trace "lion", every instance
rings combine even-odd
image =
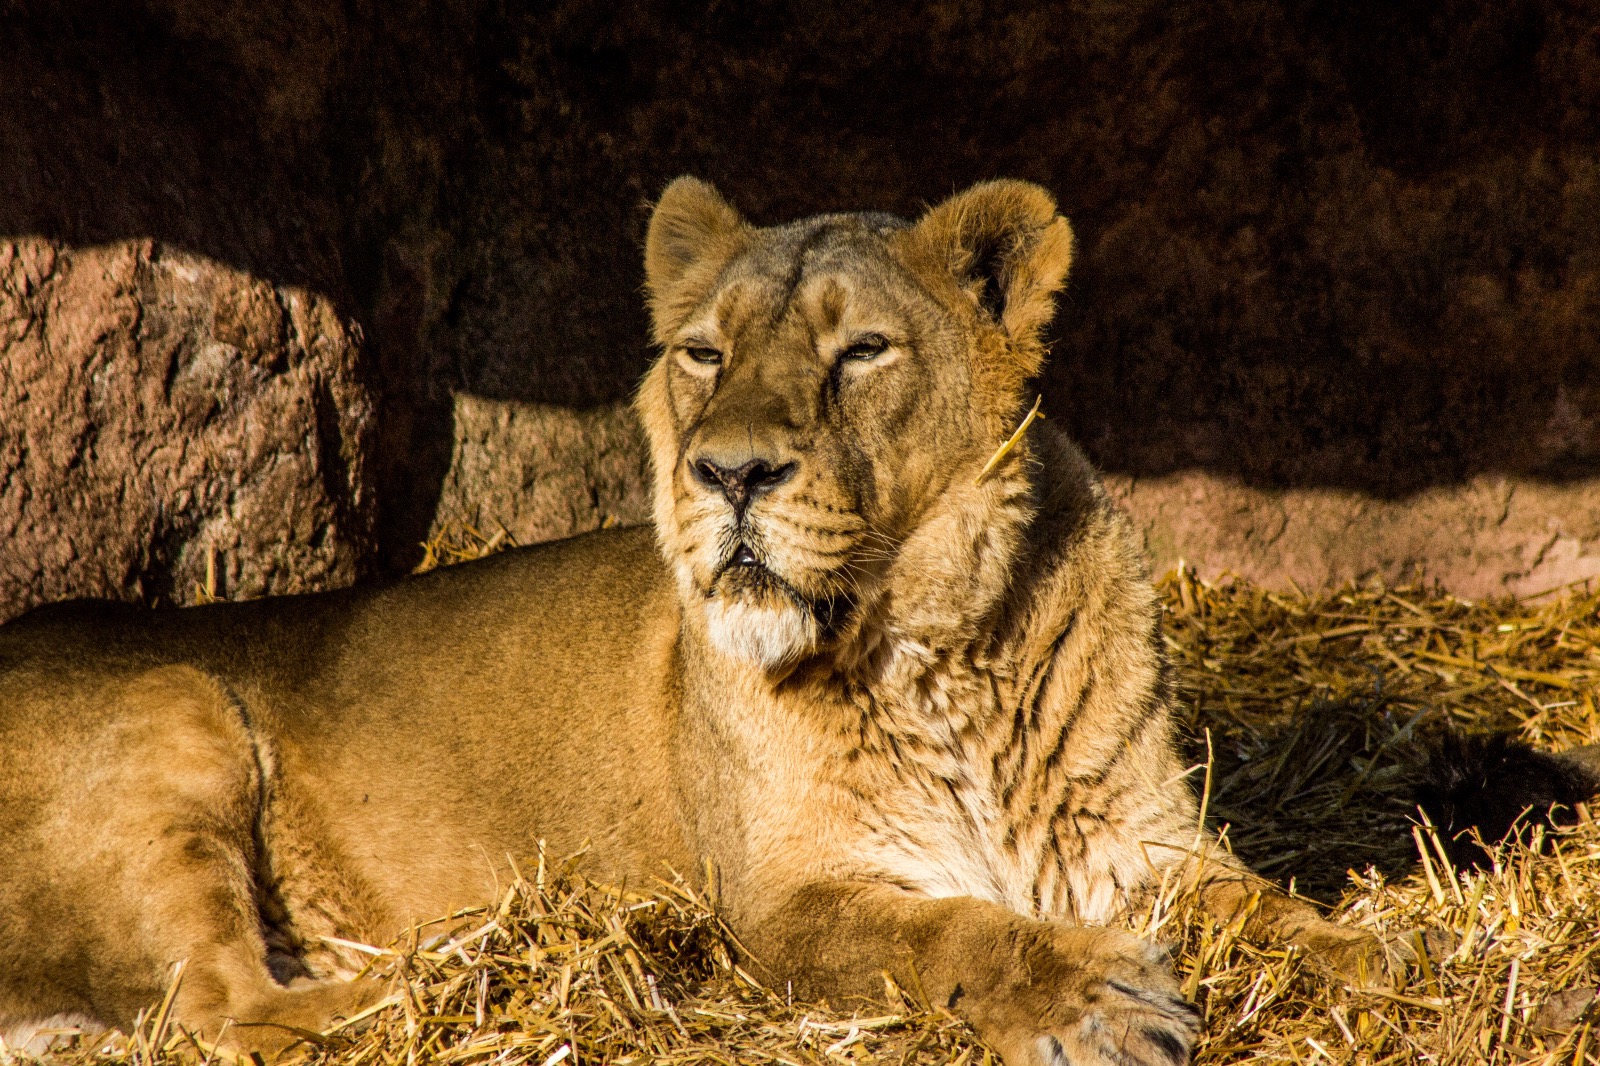
[[[383,992],[341,945],[390,942],[415,923],[489,901],[517,862],[583,849],[589,877],[640,884],[674,871],[710,871],[725,918],[760,971],[804,997],[841,1003],[882,994],[884,974],[967,1020],[1009,1066],[1186,1063],[1201,1026],[1162,949],[1108,924],[1165,879],[1191,871],[1210,910],[1296,942],[1343,971],[1382,947],[1252,877],[1225,854],[1196,856],[1205,829],[1176,741],[1158,605],[1137,534],[1074,445],[1043,422],[1019,428],[1073,250],[1072,230],[1044,189],[1015,180],[980,183],[910,220],[850,212],[759,228],[702,181],[682,177],[665,190],[650,218],[644,258],[658,355],[636,395],[654,466],[653,527],[598,532],[380,585],[314,595],[156,611],[82,602],[40,610],[0,629],[0,1028],[15,1042],[58,1020],[124,1028],[163,994],[182,963],[171,1019],[238,1052],[272,1053],[365,1007]]]

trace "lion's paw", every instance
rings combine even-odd
[[[1123,1066],[1182,1066],[1190,1061],[1191,1050],[1201,1031],[1201,1012],[1173,990],[1136,987],[1117,980],[1108,980],[1098,1001],[1073,1026],[1040,1039],[1040,1059],[1049,1066],[1097,1066],[1102,1063]]]
[[[1182,996],[1164,952],[1132,937],[1107,930],[1095,930],[1088,954],[1062,950],[1055,961],[1058,968],[1040,964],[1035,956],[1031,982],[1020,1000],[1034,999],[1038,1006],[1025,1037],[1013,1030],[1010,1040],[995,1041],[1009,1066],[1182,1066],[1190,1061],[1191,1051],[1201,1032],[1201,1012]]]
[[[1404,981],[1407,966],[1416,960],[1414,941],[1410,936],[1381,938],[1367,931],[1322,921],[1296,931],[1290,940],[1305,953],[1306,960],[1311,967],[1337,982],[1357,989],[1394,988]]]
[[[1076,1024],[1041,1039],[1043,1060],[1051,1066],[1096,1066],[1100,1063],[1114,1063],[1118,1066],[1178,1066],[1189,1061],[1189,1054],[1200,1034],[1200,1010],[1180,995],[1169,975],[1154,984],[1136,984],[1111,976],[1098,988],[1087,989],[1090,1004]]]

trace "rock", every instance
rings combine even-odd
[[[1593,987],[1575,987],[1554,994],[1536,1010],[1529,1022],[1529,1030],[1536,1035],[1546,1038],[1558,1037],[1575,1028],[1585,1013],[1595,1001],[1600,991]]]
[[[289,286],[275,286],[213,261],[144,240],[75,249],[43,238],[0,240],[0,508],[0,620],[42,603],[85,595],[168,603],[192,603],[212,570],[215,592],[233,598],[297,592],[348,583],[360,573],[373,548],[373,499],[366,472],[372,403],[358,376],[360,335],[323,297]]]
[[[585,410],[459,396],[455,405],[455,442],[433,529],[435,536],[466,525],[491,538],[502,526],[514,543],[526,544],[566,537],[605,526],[641,524],[650,520],[649,464],[642,431],[625,403]]]

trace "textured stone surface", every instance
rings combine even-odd
[[[1326,588],[1357,580],[1436,582],[1464,597],[1535,594],[1587,579],[1600,579],[1600,480],[1559,484],[1485,477],[1464,485],[1435,488],[1400,500],[1386,500],[1343,489],[1261,490],[1215,475],[1192,472],[1149,479],[1109,478],[1111,491],[1143,527],[1157,573],[1186,562],[1210,580],[1230,573],[1275,587]]]
[[[372,403],[357,376],[359,340],[326,299],[294,288],[276,287],[213,261],[144,241],[73,250],[43,239],[0,241],[0,548],[0,620],[45,601],[88,595],[150,601],[193,602],[211,566],[219,593],[237,597],[294,592],[350,582],[373,552],[373,500],[365,471]]]
[[[650,519],[650,491],[647,453],[642,432],[628,407],[620,404],[585,411],[460,396],[455,403],[455,442],[435,521],[435,533],[466,524],[491,537],[503,526],[515,543],[524,544],[562,538],[605,526],[643,524]]]

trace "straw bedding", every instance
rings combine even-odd
[[[1391,987],[1357,992],[1330,980],[1280,945],[1250,942],[1199,914],[1185,885],[1175,883],[1128,921],[1173,946],[1180,978],[1207,1016],[1198,1062],[1600,1064],[1600,1007],[1600,829],[1581,805],[1561,826],[1530,826],[1470,867],[1458,865],[1412,803],[1430,739],[1448,731],[1512,730],[1538,748],[1559,749],[1600,740],[1600,592],[1566,590],[1527,602],[1473,603],[1418,589],[1351,588],[1325,595],[1282,594],[1239,583],[1205,584],[1182,572],[1164,579],[1169,647],[1178,669],[1184,723],[1213,826],[1255,868],[1332,907],[1337,918],[1414,949]],[[309,1063],[348,1066],[434,1062],[504,1066],[642,1062],[976,1064],[994,1061],[960,1022],[918,1003],[915,991],[886,987],[883,1004],[797,1004],[744,971],[713,906],[677,882],[614,888],[583,883],[563,858],[549,855],[507,887],[496,905],[451,917],[372,952],[374,969],[396,974],[395,994],[367,1018],[303,1045]],[[82,1041],[69,1055],[74,1061],[149,1064],[208,1056],[157,1009],[135,1034]],[[447,563],[496,548],[503,539],[458,532],[430,547],[430,560]]]

